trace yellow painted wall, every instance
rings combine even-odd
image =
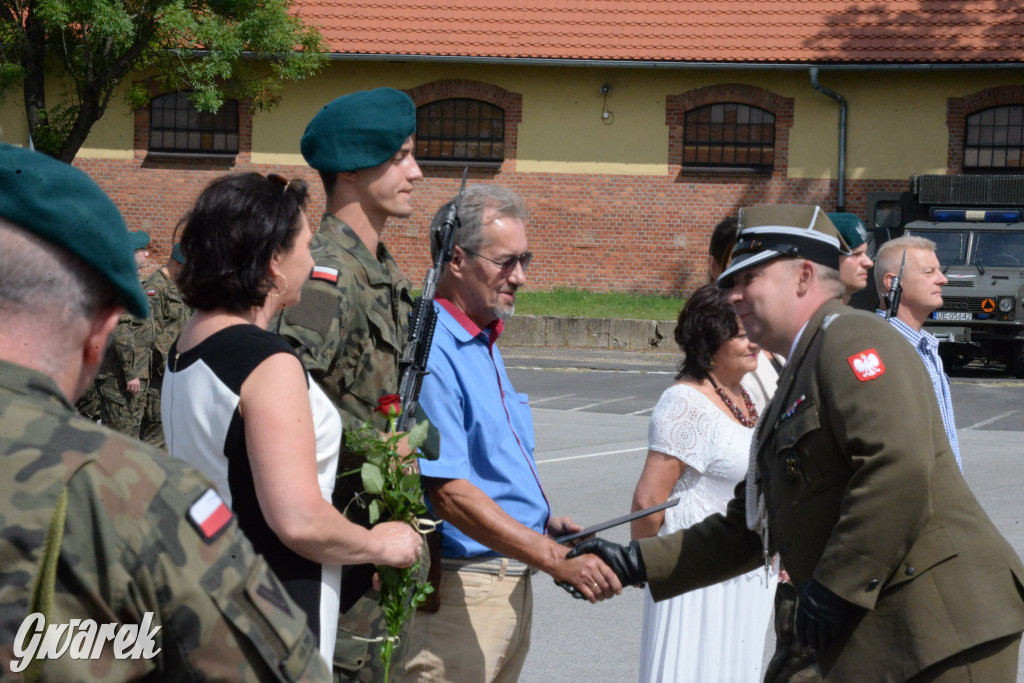
[[[807,71],[773,71],[516,66],[402,62],[335,61],[316,78],[285,87],[280,105],[271,112],[255,112],[253,124],[254,163],[302,165],[298,144],[306,124],[318,108],[340,94],[385,85],[406,89],[441,79],[469,79],[490,83],[523,95],[523,117],[518,127],[517,171],[596,174],[662,175],[668,172],[668,129],[665,123],[665,97],[718,83],[746,83],[795,99],[794,124],[790,132],[788,176],[792,178],[835,178],[838,168],[838,104],[812,88]],[[820,82],[848,100],[847,178],[905,178],[914,173],[945,173],[947,153],[946,100],[990,87],[1022,83],[1023,70],[892,72],[821,71]],[[95,126],[80,155],[89,157],[132,158],[133,116],[117,93],[102,120]],[[27,135],[20,95],[14,91],[0,107],[0,140],[23,145]],[[607,125],[601,117],[604,98],[599,89],[606,83],[612,85],[606,104],[614,119]]]

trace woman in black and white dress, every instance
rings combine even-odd
[[[314,264],[309,249],[312,236],[303,208],[308,194],[305,181],[251,173],[225,175],[208,185],[187,217],[181,240],[185,261],[178,283],[185,301],[195,312],[170,351],[162,392],[162,419],[170,455],[187,461],[211,478],[255,548],[265,558],[292,598],[303,608],[327,665],[331,666],[338,613],[342,564],[372,563],[402,567],[412,566],[422,551],[421,536],[405,523],[382,523],[368,530],[352,523],[331,505],[342,435],[341,417],[284,339],[266,330],[272,317],[296,302]]]

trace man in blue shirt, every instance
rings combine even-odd
[[[875,261],[875,278],[881,304],[885,307],[884,296],[889,290],[893,278],[898,274],[904,251],[906,259],[901,280],[902,292],[897,314],[889,319],[890,324],[914,346],[926,367],[933,386],[947,436],[957,463],[962,472],[962,465],[948,379],[938,352],[938,341],[933,335],[922,329],[924,323],[936,309],[942,305],[942,287],[947,281],[935,252],[935,242],[919,236],[904,236],[885,243],[878,251]]]
[[[441,278],[435,302],[438,319],[418,405],[442,435],[439,460],[419,460],[429,505],[441,520],[441,606],[435,614],[419,613],[415,621],[405,680],[517,681],[529,646],[532,611],[531,574],[539,570],[570,584],[592,603],[619,593],[622,587],[613,571],[593,555],[567,560],[568,548],[555,542],[550,536],[580,530],[569,518],[552,518],[533,458],[534,438],[532,418],[526,395],[514,392],[496,342],[503,329],[502,319],[513,314],[517,289],[524,285],[530,260],[524,223],[526,209],[520,197],[494,184],[467,187],[459,211],[461,226],[456,233],[453,257]]]

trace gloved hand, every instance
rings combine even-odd
[[[837,639],[852,605],[829,590],[812,578],[806,585],[798,602],[796,621],[796,634],[801,645],[811,647],[816,650],[826,650]]]
[[[585,553],[595,554],[615,572],[623,586],[632,585],[639,587],[644,587],[647,578],[645,565],[637,542],[633,540],[627,547],[599,538],[592,538],[579,543],[568,553],[567,558],[573,558]]]

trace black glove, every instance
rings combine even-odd
[[[568,560],[586,553],[595,554],[613,570],[619,579],[623,586],[632,586],[643,587],[647,579],[645,565],[637,541],[632,541],[627,547],[599,538],[591,538],[577,544],[567,555]]]
[[[837,640],[852,605],[829,590],[812,578],[806,585],[799,600],[796,617],[796,633],[800,644],[821,651],[826,650]]]

